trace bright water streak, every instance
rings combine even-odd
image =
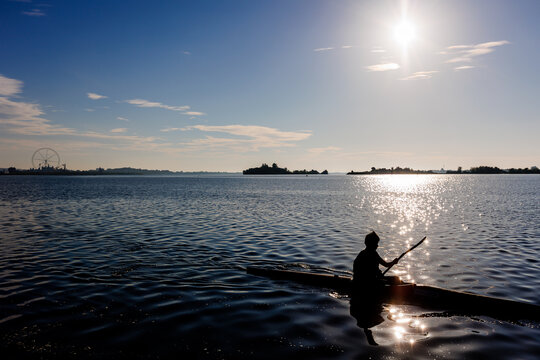
[[[383,311],[384,322],[371,330],[380,347],[371,347],[349,313],[348,298],[301,285],[277,282],[244,274],[243,268],[248,265],[281,266],[347,274],[367,232],[375,229],[382,238],[380,254],[390,260],[426,235],[429,239],[392,270],[406,280],[540,304],[540,217],[539,213],[540,177],[533,175],[475,176],[471,175],[395,176],[177,177],[0,177],[0,349],[5,353],[50,357],[60,356],[121,357],[185,355],[202,358],[275,358],[280,357],[333,358],[371,355],[388,358],[508,358],[514,356],[533,359],[540,352],[538,323],[506,323],[487,318],[425,316],[428,311],[408,306]]]

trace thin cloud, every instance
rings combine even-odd
[[[115,119],[122,121],[127,121],[125,122],[130,121],[128,119],[120,116],[119,116]]]
[[[101,95],[94,93],[88,92],[90,93],[87,93],[88,98],[92,99],[93,100],[98,100],[102,99],[107,98],[107,96]]]
[[[75,132],[73,129],[65,128],[55,125],[50,124],[50,121],[41,117],[44,113],[40,106],[37,104],[11,100],[6,97],[0,97],[0,127],[5,128],[10,132],[25,135],[39,135],[48,134],[59,135],[72,134]]]
[[[479,56],[488,54],[496,50],[495,48],[505,45],[510,44],[510,42],[505,40],[495,41],[488,42],[472,45],[456,45],[448,47],[446,51],[442,51],[441,54],[448,55],[452,55],[453,57],[445,62],[450,63],[471,62],[473,58]]]
[[[142,99],[133,99],[129,100],[125,100],[125,102],[138,107],[143,108],[160,108],[169,110],[174,111],[182,111],[182,112],[186,111],[190,109],[190,106],[176,106],[166,105],[159,102],[154,102]]]
[[[334,47],[324,47],[322,48],[316,48],[312,50],[315,52],[321,52],[335,50],[337,49]],[[344,45],[337,48],[346,49],[350,49],[356,47],[352,45]]]
[[[23,82],[18,80],[9,78],[4,76],[0,74],[0,95],[3,96],[7,96],[7,97],[15,95],[21,92],[22,90]]]
[[[468,49],[474,46],[475,45],[456,45],[448,47],[447,48],[447,49],[452,50],[457,50]]]
[[[222,126],[202,125],[194,125],[185,129],[196,129],[201,131],[214,132],[220,132],[239,136],[243,136],[262,139],[265,138],[274,138],[283,141],[294,141],[305,140],[311,136],[311,132],[291,132],[283,131],[273,128],[254,125],[226,125]]]
[[[278,129],[261,126],[249,125],[226,125],[222,126],[194,125],[182,129],[183,131],[196,130],[207,132],[216,132],[241,137],[239,138],[228,138],[208,136],[202,139],[197,139],[190,142],[181,144],[189,148],[197,149],[204,148],[220,148],[225,147],[237,151],[256,151],[262,148],[275,148],[295,146],[295,142],[301,141],[308,138],[312,135],[310,131],[302,131],[296,132],[282,131]]]
[[[474,66],[471,66],[467,65],[465,66],[460,66],[453,69],[457,71],[458,71],[470,69],[474,68]]]
[[[85,108],[84,111],[89,112],[94,112],[95,110],[96,109],[89,108]]]
[[[201,112],[191,111],[189,111],[184,113],[185,115],[196,116],[201,116],[206,115],[205,113]]]
[[[183,129],[181,128],[166,128],[164,129],[159,130],[162,132],[168,132],[179,131]]]
[[[192,55],[192,53],[188,51],[183,51],[183,54],[186,55]]]
[[[151,143],[155,141],[156,137],[150,137],[130,136],[114,134],[106,134],[90,131],[82,132],[75,129],[60,126],[52,123],[50,120],[43,118],[44,112],[39,104],[29,103],[21,101],[14,101],[5,96],[0,96],[0,129],[15,134],[27,136],[49,136],[56,135],[100,139],[110,141],[121,141],[131,143]],[[5,93],[13,95],[20,92],[23,84],[20,80],[8,79],[13,81],[2,81],[10,86],[3,87]]]
[[[419,71],[421,72],[417,72],[413,73],[413,74],[401,79],[402,80],[411,80],[426,79],[430,79],[436,73],[438,73],[438,71]]]
[[[333,47],[326,47],[324,48],[319,48],[313,49],[314,52],[318,52],[325,51],[333,50],[335,48]]]
[[[376,72],[386,71],[395,70],[400,68],[400,65],[396,63],[381,63],[383,64],[379,64],[371,65],[366,67],[369,71]]]
[[[0,120],[7,124],[9,118],[9,122],[12,123],[19,120],[23,121],[27,119],[30,121],[39,119],[40,116],[44,114],[39,105],[30,103],[14,101],[11,100],[6,97],[0,97],[0,114],[5,116]]]
[[[127,130],[127,128],[116,128],[109,131],[112,133],[125,133]]]
[[[343,150],[341,149],[343,148],[333,146],[330,146],[326,147],[312,148],[308,149],[308,152],[316,154],[321,154],[331,152],[331,153],[339,151]]]
[[[29,16],[35,17],[39,17],[46,16],[46,14],[40,9],[32,9],[29,11],[23,11],[22,14]]]
[[[445,62],[450,63],[454,63],[467,62],[471,62],[472,60],[472,58],[468,57],[457,57],[450,59]]]

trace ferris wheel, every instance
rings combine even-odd
[[[57,152],[50,148],[40,148],[33,153],[32,160],[32,164],[34,169],[55,168],[60,167],[60,158]]]

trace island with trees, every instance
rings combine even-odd
[[[280,168],[275,162],[270,166],[264,163],[260,167],[250,168],[243,171],[244,175],[301,175],[315,175],[320,174],[324,175],[329,174],[327,170],[320,172],[316,170],[295,170],[291,171],[286,168]]]
[[[389,169],[383,168],[378,168],[372,167],[370,171],[354,171],[352,170],[346,174],[348,175],[375,175],[398,174],[434,174],[434,171],[430,170],[415,170],[407,167],[403,168],[399,167],[393,167]]]
[[[403,168],[399,167],[393,167],[389,169],[372,167],[370,171],[351,171],[346,174],[349,175],[375,175],[398,174],[540,174],[540,169],[534,165],[530,168],[519,168],[501,169],[497,167],[485,166],[479,166],[477,167],[473,167],[468,170],[463,170],[461,166],[456,170],[442,170],[438,171],[430,170],[415,170],[407,167]]]

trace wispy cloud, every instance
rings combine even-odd
[[[401,79],[402,80],[411,80],[428,79],[432,78],[433,75],[439,72],[434,70],[435,71],[424,71],[416,72],[408,76]]]
[[[474,68],[474,66],[464,65],[466,66],[463,66],[455,67],[454,70],[458,71],[470,69]]]
[[[12,123],[18,120],[23,121],[27,119],[31,121],[32,120],[37,120],[44,113],[41,109],[39,105],[30,103],[14,101],[11,100],[6,97],[0,97],[0,114],[6,116],[1,120],[4,120],[4,123],[9,122],[5,119],[8,118],[10,123]]]
[[[6,97],[0,97],[0,127],[7,129],[9,132],[21,134],[30,134],[34,135],[39,134],[53,134],[57,135],[64,134],[70,134],[74,133],[74,130],[51,124],[49,120],[42,118],[44,113],[40,106],[36,104],[19,101],[15,101],[11,100]]]
[[[85,108],[84,111],[89,112],[94,112],[95,110],[96,109],[89,108]]]
[[[93,100],[98,100],[102,99],[107,98],[107,96],[101,95],[94,93],[88,92],[90,93],[87,93],[88,98],[92,99]]]
[[[40,9],[34,8],[36,9],[32,9],[29,11],[24,11],[21,13],[28,16],[37,17],[41,17],[47,15]]]
[[[138,107],[143,108],[160,108],[169,110],[174,111],[186,111],[190,109],[190,106],[176,106],[166,105],[159,102],[154,102],[142,99],[133,99],[129,100],[125,100],[125,102]]]
[[[125,122],[130,121],[128,119],[124,117],[119,116],[115,119],[122,121],[127,121]]]
[[[188,111],[184,113],[185,115],[196,116],[201,116],[206,115],[205,113],[201,112],[192,111]]]
[[[116,128],[109,131],[112,133],[125,133],[127,130],[127,128]]]
[[[450,59],[445,62],[450,63],[454,63],[467,62],[471,62],[472,60],[472,58],[471,57],[467,57],[463,56],[464,57],[457,57]]]
[[[185,55],[192,55],[192,53],[188,51],[183,51],[182,53]]]
[[[182,129],[183,131],[196,130],[207,132],[212,132],[223,133],[240,137],[238,138],[228,138],[208,136],[202,139],[197,139],[190,142],[181,144],[189,148],[200,149],[201,147],[209,149],[225,147],[237,151],[247,152],[248,151],[256,151],[262,148],[275,148],[295,146],[295,142],[305,140],[311,136],[311,131],[306,131],[290,132],[268,127],[251,125],[226,125],[222,126],[194,125]]]
[[[21,92],[22,90],[23,82],[15,79],[8,78],[0,74],[0,95],[3,96],[12,96],[17,94]]]
[[[335,48],[333,47],[326,47],[324,48],[316,48],[312,50],[316,52],[327,51],[332,50]]]
[[[179,131],[183,129],[181,128],[176,128],[172,127],[174,128],[167,128],[159,130],[162,132],[168,132]]]
[[[312,148],[308,149],[308,152],[316,154],[321,154],[331,152],[331,153],[339,151],[343,150],[341,149],[343,148],[332,146],[328,146],[326,147]]]
[[[371,50],[371,53],[385,53],[386,51],[385,49],[379,48],[375,48]]]
[[[365,67],[370,71],[375,72],[386,71],[395,70],[400,68],[400,65],[396,63],[381,63],[383,64],[378,64],[372,65]]]
[[[336,48],[337,47],[326,47],[316,48],[312,50],[315,52],[322,52],[334,50],[341,49],[350,49],[356,47],[352,45],[343,45]]]
[[[488,42],[472,45],[455,45],[449,47],[444,51],[440,53],[444,55],[449,55],[454,56],[445,62],[450,63],[471,62],[473,59],[475,57],[488,54],[494,51],[496,47],[499,47],[505,45],[510,44],[510,42],[505,40],[495,41]]]
[[[0,96],[0,129],[15,134],[26,136],[51,136],[56,135],[98,139],[110,141],[120,141],[124,143],[151,143],[157,140],[155,137],[130,136],[117,134],[107,134],[91,131],[82,131],[54,124],[50,120],[43,118],[44,112],[39,104],[30,103],[22,101],[17,101],[10,99],[6,96]],[[3,90],[2,94],[8,94],[12,96],[20,93],[23,85],[22,81],[2,77]]]
[[[263,126],[251,125],[225,125],[221,126],[203,125],[194,125],[185,129],[196,129],[202,131],[227,133],[233,135],[243,136],[262,139],[269,138],[279,139],[281,141],[295,141],[304,140],[310,137],[311,133],[310,131],[298,132],[293,132],[283,131],[273,128]]]

